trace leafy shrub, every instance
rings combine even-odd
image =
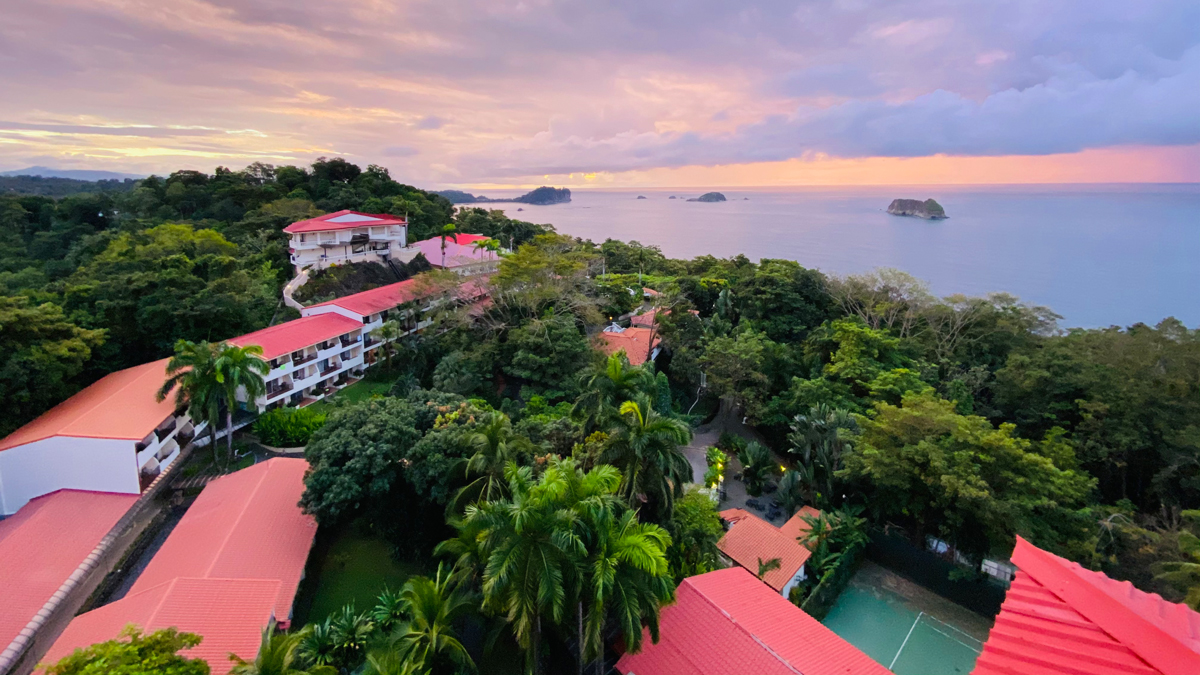
[[[313,434],[325,424],[326,414],[316,412],[309,408],[300,409],[278,408],[262,414],[254,424],[254,431],[262,443],[275,447],[297,447],[307,445]]]
[[[717,447],[729,454],[738,454],[747,447],[747,441],[740,436],[724,431],[720,435],[717,442]]]

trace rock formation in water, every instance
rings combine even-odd
[[[482,196],[476,196],[465,192],[454,190],[439,191],[434,193],[447,198],[453,204],[512,202],[536,205],[547,205],[571,202],[571,191],[566,188],[556,188],[543,186],[521,196],[509,199],[492,199]]]
[[[641,200],[647,199],[648,198],[642,195],[638,195],[636,199]]]
[[[947,218],[943,207],[931,198],[924,201],[913,199],[896,199],[889,205],[887,212],[892,215],[907,216],[934,220]]]
[[[727,200],[722,193],[716,192],[710,192],[704,194],[697,198],[688,199],[689,202],[722,202]]]
[[[667,198],[672,200],[676,199],[676,196],[672,195]]]

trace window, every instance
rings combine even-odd
[[[304,243],[306,239],[306,235],[302,232],[299,236],[299,242]]]
[[[353,254],[360,254],[365,252],[366,248],[366,244],[355,244],[350,247]]]

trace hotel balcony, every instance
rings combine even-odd
[[[303,352],[292,352],[292,363],[296,366],[308,363],[316,359],[318,355],[316,351],[306,354]]]
[[[344,348],[349,347],[357,343],[361,340],[361,336],[356,335],[352,336],[344,335],[339,338],[342,347]]]
[[[269,399],[273,398],[292,390],[293,386],[292,382],[288,381],[284,381],[272,386],[272,383],[268,383],[266,397]]]
[[[169,422],[158,428],[156,428],[154,432],[160,442],[172,433],[176,427],[176,421],[173,416],[169,421]]]
[[[333,373],[337,372],[343,365],[339,362],[330,362],[327,368],[321,370],[320,373],[321,377],[324,377]]]

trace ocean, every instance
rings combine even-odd
[[[830,274],[847,275],[885,266],[900,269],[928,282],[935,294],[1008,292],[1028,303],[1047,306],[1062,316],[1062,327],[1127,326],[1138,322],[1154,324],[1171,315],[1195,329],[1200,322],[1200,185],[1117,185],[956,186],[734,189],[721,191],[729,200],[722,203],[687,202],[706,189],[572,190],[572,202],[545,207],[507,203],[483,205],[504,210],[512,218],[554,225],[559,232],[600,242],[609,237],[659,246],[668,257],[687,258],[703,255],[790,259]],[[886,214],[892,198],[934,198],[946,209],[948,220],[930,221]],[[488,191],[490,198],[515,196],[519,191]]]

